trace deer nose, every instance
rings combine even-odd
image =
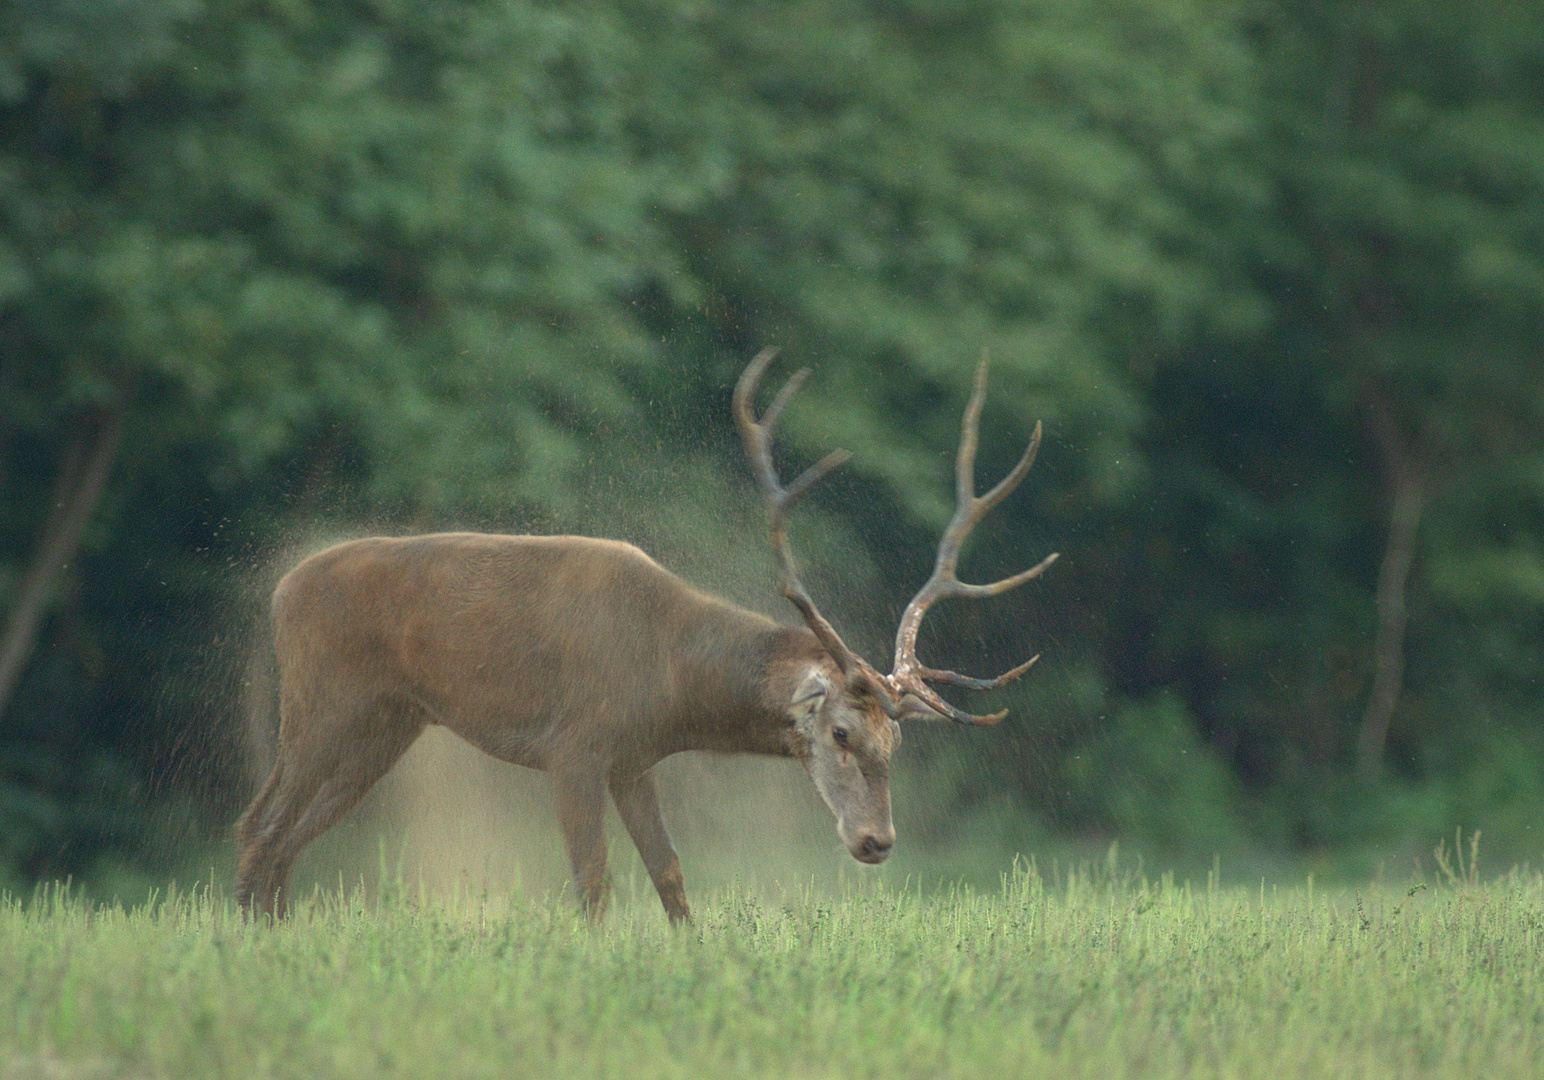
[[[883,861],[888,855],[894,844],[894,835],[892,833],[883,835],[871,834],[864,837],[860,845],[858,855],[859,859],[865,862],[878,863]]]

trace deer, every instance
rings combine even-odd
[[[691,919],[681,865],[663,820],[652,773],[659,761],[684,751],[762,754],[800,761],[836,820],[837,833],[852,858],[869,865],[884,862],[895,844],[888,771],[906,720],[989,726],[1008,714],[970,715],[943,699],[930,683],[992,691],[1014,681],[1035,663],[1039,654],[993,679],[980,679],[930,667],[917,659],[916,641],[925,614],[940,599],[994,597],[1038,577],[1058,556],[989,585],[962,583],[956,571],[962,544],[975,525],[1021,483],[1039,452],[1040,423],[1014,469],[983,496],[975,493],[974,464],[989,365],[983,352],[963,421],[956,459],[957,509],[942,535],[933,572],[902,612],[891,671],[883,675],[844,643],[802,584],[785,532],[788,513],[814,485],[850,458],[835,449],[784,486],[771,460],[775,427],[810,370],[795,372],[757,420],[752,399],[776,352],[765,349],[746,366],[733,391],[732,411],[765,506],[770,542],[781,572],[781,591],[802,616],[803,627],[787,626],[699,591],[628,543],[581,536],[503,535],[462,532],[350,540],[314,553],[281,577],[272,597],[271,620],[279,674],[279,728],[272,772],[238,823],[238,903],[248,917],[284,917],[288,872],[304,847],[348,813],[430,724],[439,724],[499,760],[549,772],[558,820],[583,911],[598,922],[604,915],[610,891],[603,823],[608,792],[672,923]]]

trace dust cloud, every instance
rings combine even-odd
[[[551,783],[545,773],[503,763],[473,748],[442,727],[431,727],[346,821],[317,841],[297,865],[293,895],[306,896],[316,888],[380,887],[382,879],[425,897],[480,896],[511,902],[572,894],[568,866],[551,800]],[[836,836],[833,820],[798,763],[745,756],[680,754],[656,767],[657,784],[667,824],[682,858],[689,891],[695,896],[737,883],[763,893],[839,889],[879,878],[876,873],[851,862]],[[607,832],[617,901],[657,906],[651,882],[613,810],[609,810]]]

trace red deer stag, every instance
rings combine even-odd
[[[785,596],[799,609],[807,628],[790,628],[697,591],[629,544],[585,537],[450,534],[364,539],[338,544],[306,559],[281,579],[272,599],[272,622],[280,675],[280,720],[276,765],[239,824],[239,901],[245,910],[282,915],[287,873],[302,848],[346,814],[430,724],[441,724],[498,759],[551,772],[559,820],[584,908],[599,919],[609,894],[602,812],[608,789],[672,922],[690,918],[680,864],[661,817],[650,768],[679,751],[749,752],[797,758],[836,817],[837,831],[855,860],[882,863],[894,842],[887,771],[905,718],[994,725],[1006,714],[970,715],[943,700],[927,682],[992,690],[1023,674],[1033,659],[994,679],[982,680],[924,666],[915,655],[917,632],[928,607],[941,598],[994,596],[1036,577],[1057,557],[991,585],[964,585],[955,575],[961,544],[976,523],[1019,484],[1035,459],[1041,427],[1010,474],[982,497],[974,494],[974,459],[987,375],[984,354],[964,419],[957,460],[958,510],[944,533],[933,574],[903,612],[890,675],[881,674],[845,645],[802,586],[785,537],[785,515],[816,482],[848,458],[833,451],[785,488],[771,464],[772,430],[808,371],[794,374],[757,422],[751,398],[774,353],[766,350],[751,362],[736,385],[732,405],[767,511]]]

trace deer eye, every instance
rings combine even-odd
[[[846,748],[849,742],[849,733],[846,728],[839,727],[835,727],[832,733],[834,739],[838,746]]]

